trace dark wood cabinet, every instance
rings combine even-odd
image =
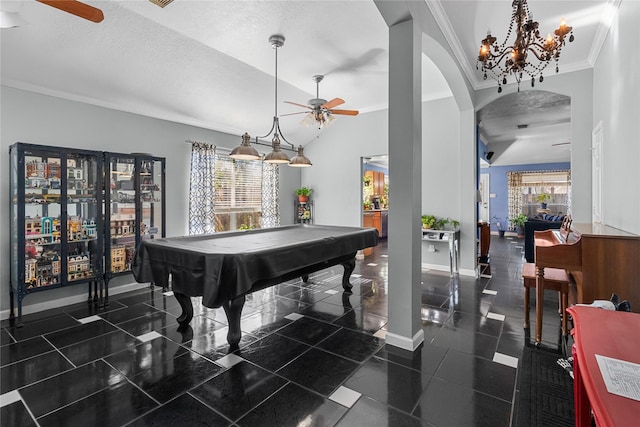
[[[577,302],[591,304],[595,299],[609,300],[612,293],[617,293],[621,300],[629,300],[633,312],[640,312],[640,254],[640,236],[603,225],[595,224],[577,224],[573,223],[571,228],[580,233],[582,242],[582,271],[575,274],[577,282],[583,282],[577,288]]]
[[[384,194],[385,174],[382,172],[370,170],[365,171],[365,177],[370,177],[370,185],[374,185],[373,186],[372,196],[380,196]]]

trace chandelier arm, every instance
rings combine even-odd
[[[276,126],[277,131],[282,139],[284,141],[291,146],[292,151],[297,151],[295,148],[294,144],[293,144],[287,140],[280,129],[278,117],[277,119],[276,117],[274,125]]]
[[[486,65],[486,61],[483,61],[483,68],[485,68],[491,70],[496,67],[500,68],[499,67],[499,63],[503,60],[504,56],[509,54],[513,51],[513,47],[508,47],[507,49],[495,55],[491,54],[491,59],[494,60],[494,65],[490,66]],[[495,59],[498,58],[497,60]]]
[[[272,147],[272,144],[263,143],[256,140],[257,141],[253,141],[252,144],[260,145],[268,147]],[[297,152],[297,150],[284,146],[280,146],[281,150],[285,150],[298,153]]]
[[[539,61],[547,63],[551,60],[551,56],[548,60],[540,56],[537,51],[530,46],[527,50],[531,52]],[[543,50],[543,53],[550,53],[549,51]]]
[[[268,133],[262,136],[257,136],[256,138],[256,142],[257,142],[259,138],[265,138],[269,136],[276,128],[277,117],[274,117],[273,123],[271,128],[268,132]]]

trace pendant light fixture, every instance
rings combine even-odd
[[[264,157],[264,161],[268,163],[283,164],[287,163],[293,167],[308,167],[312,165],[309,159],[304,155],[302,145],[296,150],[294,145],[285,138],[280,128],[277,108],[278,96],[278,91],[277,87],[278,81],[278,70],[277,57],[278,49],[284,45],[285,38],[281,35],[273,35],[268,39],[275,52],[275,94],[274,113],[272,126],[267,135],[256,137],[253,144],[263,145],[272,147],[272,151]],[[260,159],[260,154],[251,145],[250,135],[246,132],[242,137],[242,144],[231,151],[230,157],[243,160],[256,160]],[[297,153],[291,160],[282,150],[292,151]],[[270,144],[261,143],[259,140],[273,135]],[[281,147],[281,141],[287,142],[291,147]]]

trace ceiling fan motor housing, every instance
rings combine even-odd
[[[308,101],[308,105],[314,108],[318,108],[327,103],[327,100],[319,98],[313,98]]]

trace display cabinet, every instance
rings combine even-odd
[[[17,143],[10,147],[10,191],[11,199],[10,214],[11,220],[10,245],[11,249],[10,278],[11,318],[14,319],[14,301],[18,304],[18,324],[21,324],[23,299],[29,294],[55,288],[89,282],[89,295],[92,283],[97,294],[98,283],[103,284],[103,232],[102,211],[103,165],[101,152]]]
[[[115,276],[130,273],[135,251],[141,240],[165,237],[165,205],[164,201],[165,175],[165,159],[145,154],[124,154],[107,152],[104,157],[108,179],[105,216],[106,230],[106,265],[105,278],[107,283]]]

